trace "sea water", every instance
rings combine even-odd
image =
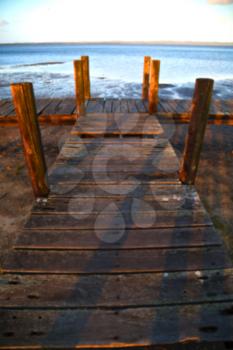
[[[143,56],[150,56],[161,60],[160,83],[161,83],[160,96],[168,98],[188,98],[192,96],[195,79],[201,77],[211,78],[215,80],[214,98],[233,99],[233,46],[204,46],[182,45],[138,45],[134,44],[126,45],[95,44],[97,45],[63,44],[9,44],[0,46],[0,98],[10,97],[10,83],[29,81],[33,83],[36,97],[70,97],[74,96],[73,66],[72,61],[83,55],[88,55],[90,59],[91,91],[93,97],[134,98],[139,98],[141,94],[141,87],[143,67]]]

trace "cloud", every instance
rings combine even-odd
[[[0,19],[0,27],[3,27],[9,24],[9,22],[3,19]]]
[[[209,5],[210,4],[223,5],[233,4],[233,0],[208,0]]]

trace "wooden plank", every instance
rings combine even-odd
[[[1,285],[0,304],[0,309],[12,308],[16,309],[27,308],[105,308],[151,306],[159,306],[191,304],[195,304],[199,303],[233,301],[233,272],[231,268],[224,270],[210,270],[185,272],[157,273],[118,274],[78,275],[0,275],[0,281]],[[141,287],[146,285],[146,289]]]
[[[1,111],[1,116],[4,116],[5,117],[11,114],[15,114],[14,111],[14,106],[12,102],[10,101],[8,101],[2,105],[1,108],[0,113]]]
[[[42,115],[53,115],[57,114],[57,112],[59,109],[59,105],[61,104],[61,100],[59,99],[55,99],[53,100],[44,108],[42,113],[44,114]]]
[[[167,100],[167,103],[171,111],[171,112],[176,113],[177,113],[177,108],[176,104],[174,100],[169,100],[171,99]]]
[[[164,185],[148,182],[140,185],[134,181],[123,181],[120,183],[116,183],[106,182],[102,187],[98,184],[89,185],[84,183],[79,184],[71,181],[67,184],[74,183],[79,189],[77,197],[50,197],[43,204],[35,203],[32,210],[34,212],[65,212],[68,208],[70,201],[74,200],[78,210],[83,211],[81,203],[95,198],[95,205],[93,202],[92,212],[98,212],[109,203],[109,198],[114,200],[120,207],[124,206],[124,211],[128,210],[129,212],[133,199],[139,199],[150,204],[151,209],[160,210],[169,210],[174,209],[178,210],[189,209],[202,209],[203,207],[199,197],[195,190],[187,186],[173,185]],[[147,209],[142,206],[141,211],[149,209]]]
[[[49,105],[52,101],[52,99],[48,98],[46,99],[37,99],[36,101],[36,105],[37,115],[41,115],[44,109],[49,106]]]
[[[113,101],[112,99],[108,99],[105,101],[104,108],[103,112],[106,113],[111,113],[112,111],[112,105]]]
[[[1,107],[9,101],[11,100],[4,99],[2,100],[0,100],[0,110],[1,112]]]
[[[212,225],[211,221],[204,210],[183,210],[175,211],[169,210],[153,211],[155,210],[141,211],[138,209],[132,210],[132,216],[130,212],[123,213],[114,202],[110,202],[109,206],[114,208],[112,212],[105,210],[103,212],[93,213],[79,213],[71,210],[70,213],[62,214],[61,213],[48,215],[35,214],[31,215],[24,228],[39,229],[70,229],[74,228],[85,229],[95,229],[118,230],[119,228],[120,233],[124,231],[125,228],[156,228],[189,227],[211,226]],[[136,202],[135,207],[137,206],[138,202]],[[142,203],[146,206],[150,205]]]
[[[63,99],[59,105],[59,109],[57,110],[57,114],[60,115],[66,115],[73,114],[76,107],[75,102],[75,100],[71,98],[69,99],[65,98],[67,99]]]
[[[129,113],[136,113],[138,112],[138,108],[137,108],[135,99],[130,99],[126,102],[128,102],[128,105]]]
[[[188,228],[138,229],[125,229],[124,238],[111,243],[111,249],[128,249],[153,248],[157,249],[162,248],[181,248],[204,247],[221,245],[222,243],[218,235],[213,227],[200,227],[194,228],[186,227]],[[61,249],[75,250],[96,249],[100,248],[100,240],[98,236],[107,237],[109,231],[105,230],[99,231],[76,229],[78,230],[58,230],[48,231],[44,230],[40,231],[30,230],[24,230],[13,247],[16,249],[24,249],[63,250]],[[101,249],[110,249],[109,243],[103,241],[101,244]]]
[[[173,111],[168,103],[168,101],[166,100],[160,100],[161,108],[165,113],[173,113]]]
[[[137,108],[139,113],[143,113],[148,112],[148,108],[146,108],[145,103],[144,105],[143,100],[136,99],[135,101],[136,105]]]
[[[120,113],[121,111],[120,106],[121,102],[118,98],[117,100],[113,100],[112,107],[112,112],[115,113],[119,112]]]
[[[93,310],[68,309],[62,310],[3,310],[0,325],[2,332],[0,343],[0,348],[18,348],[35,349],[35,344],[41,348],[62,348],[66,349],[95,348],[111,348],[116,347],[120,348],[136,346],[143,347],[158,345],[179,343],[215,341],[233,341],[233,329],[232,302],[224,302],[222,303],[161,307],[126,308],[114,310],[97,309]]]
[[[158,161],[158,164],[161,160],[162,156],[166,155],[169,159],[173,158],[177,159],[172,148],[165,149],[165,147],[163,148],[144,149],[140,147],[136,149],[134,155],[130,146],[128,147],[123,147],[117,146],[113,147],[109,146],[102,150],[98,148],[89,153],[88,155],[88,151],[84,149],[81,151],[71,147],[63,148],[59,156],[59,161],[67,159],[71,161],[76,160],[76,164],[88,164],[92,163],[94,167],[96,165],[93,161],[97,162],[97,160],[109,160],[109,166],[111,165],[120,163],[122,160],[125,164],[125,158],[127,161],[127,163],[132,161],[138,164],[144,164],[150,162],[154,162]],[[123,154],[117,153],[121,151],[129,152],[127,154]],[[102,163],[97,165],[103,167]],[[107,153],[109,151],[112,153]],[[106,164],[103,165],[106,166]]]
[[[86,112],[87,113],[102,113],[104,110],[104,100],[91,100],[93,99],[89,100],[87,105]]]
[[[165,104],[163,99],[160,99],[158,102],[158,109],[159,113],[166,113],[167,115],[167,110],[165,108]]]
[[[148,211],[149,206],[151,211],[153,210],[169,210],[173,209],[180,210],[192,210],[196,209],[201,210],[203,207],[199,199],[190,198],[186,198],[182,196],[176,195],[161,196],[155,197],[152,195],[139,195],[130,193],[130,195],[119,195],[109,192],[109,195],[104,197],[99,197],[95,196],[95,200],[90,194],[90,197],[84,193],[79,196],[73,197],[55,197],[49,198],[47,202],[42,205],[35,204],[33,208],[33,213],[41,213],[49,214],[58,213],[64,214],[69,211],[71,211],[71,203],[76,208],[76,212],[83,213],[89,211],[91,205],[92,213],[99,213],[111,203],[111,194],[113,202],[125,213],[130,212],[133,203],[140,200],[142,204],[141,211]],[[103,188],[111,187],[103,184]]]
[[[120,112],[123,113],[127,113],[129,112],[128,103],[126,99],[121,99],[120,104]]]
[[[145,114],[141,115],[133,113],[130,114],[118,113],[110,115],[108,114],[103,115],[99,118],[95,115],[94,117],[86,118],[80,118],[78,122],[74,127],[71,134],[94,135],[103,135],[107,134],[120,135],[120,134],[127,135],[155,135],[162,134],[163,130],[158,120],[154,115],[149,117]]]
[[[189,271],[209,269],[218,269],[231,267],[230,259],[226,255],[224,249],[218,247],[179,249],[144,249],[101,250],[101,239],[99,249],[90,251],[86,250],[80,251],[62,250],[64,251],[16,250],[10,253],[3,264],[2,269],[4,273],[67,273],[85,273],[83,274],[98,273],[135,272],[162,272]]]
[[[155,146],[161,142],[162,144],[168,143],[168,141],[165,137],[157,136],[153,138],[144,138],[142,139],[137,137],[123,138],[124,139],[118,138],[94,138],[92,139],[82,138],[79,136],[70,134],[67,138],[66,144],[69,145],[69,144],[78,145],[84,145],[88,147],[88,145],[92,146],[109,144],[129,144],[140,145],[144,146],[149,145]]]

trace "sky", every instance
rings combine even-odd
[[[233,0],[0,0],[0,43],[25,42],[85,42],[116,41],[176,41],[233,42]]]

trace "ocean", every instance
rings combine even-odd
[[[221,99],[233,99],[233,47],[215,46],[165,45],[103,44],[88,45],[71,44],[13,44],[9,45],[0,45],[0,98],[10,98],[10,83],[29,81],[33,83],[36,97],[74,97],[73,65],[72,61],[83,55],[88,55],[90,59],[91,91],[93,97],[131,98],[139,98],[141,94],[141,88],[143,65],[143,57],[147,55],[161,60],[160,84],[161,82],[160,96],[166,98],[188,98],[192,97],[195,79],[201,77],[211,78],[215,79],[214,97]]]

